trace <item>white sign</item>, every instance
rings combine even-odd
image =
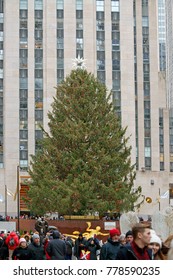
[[[104,222],[104,230],[110,230],[114,228],[116,228],[116,222]]]

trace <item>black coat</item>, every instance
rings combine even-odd
[[[87,240],[83,237],[82,239],[78,238],[75,240],[74,251],[74,257],[75,255],[78,259],[80,258],[81,250],[84,249],[85,249],[86,244]]]
[[[138,260],[138,259],[134,252],[133,251],[132,247],[131,247],[130,243],[126,244],[125,246],[121,246],[119,250],[117,255],[116,260]],[[147,249],[148,254],[150,259],[152,260],[152,251],[151,249]]]
[[[115,260],[118,252],[121,245],[120,246],[120,242],[113,242],[111,238],[109,237],[106,243],[101,247],[100,256],[100,260]]]
[[[99,244],[99,241],[97,239],[91,238],[86,242],[86,248],[89,252],[90,250],[90,260],[97,260],[97,253],[96,255],[97,250],[99,250],[101,248]],[[94,240],[94,244],[91,244],[91,241]]]
[[[65,241],[64,241],[60,239],[53,239],[48,242],[48,246],[47,246],[46,250],[48,254],[51,258],[53,260],[65,260],[66,252],[66,246]]]
[[[28,248],[31,254],[31,260],[43,260],[47,259],[45,257],[45,253],[44,248],[42,244],[38,245],[33,242],[30,244],[29,244]]]
[[[24,248],[20,247],[16,247],[18,248],[14,249],[12,256],[12,260],[31,260],[32,258],[32,254],[30,250],[29,251],[28,247]]]

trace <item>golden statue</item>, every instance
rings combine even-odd
[[[103,233],[99,230],[101,230],[101,227],[100,226],[96,226],[96,228],[94,229],[91,228],[91,222],[86,222],[88,226],[83,234],[83,238],[84,236],[87,240],[88,239],[92,237],[95,237],[99,235],[106,236],[110,234],[108,233]],[[64,234],[62,235],[73,237],[71,238],[77,239],[79,235],[80,232],[78,231],[74,231],[72,235],[68,234]]]

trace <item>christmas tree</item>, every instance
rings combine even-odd
[[[133,210],[134,204],[140,196],[141,190],[139,186],[135,192],[132,192],[135,176],[135,169],[131,162],[130,156],[131,152],[131,148],[128,144],[129,139],[125,136],[126,128],[122,128],[120,121],[117,117],[111,102],[111,93],[108,93],[106,86],[102,84],[90,73],[82,67],[77,67],[77,69],[71,71],[70,75],[58,86],[52,105],[52,110],[48,113],[49,123],[49,133],[42,128],[44,137],[40,144],[42,149],[34,155],[33,154],[29,172],[31,176],[32,180],[28,194],[28,201],[30,209],[38,214],[42,214],[56,211],[62,214],[74,214],[83,215],[97,211],[101,217],[106,211],[119,212]]]

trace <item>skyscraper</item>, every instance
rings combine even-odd
[[[109,90],[112,90],[112,98],[117,114],[121,117],[122,126],[127,126],[127,134],[130,138],[129,143],[132,147],[132,163],[136,164],[137,175],[135,185],[141,185],[143,197],[151,196],[153,203],[149,205],[145,199],[140,211],[143,214],[151,214],[160,207],[168,206],[169,202],[166,198],[158,206],[157,199],[160,193],[167,191],[173,182],[173,173],[171,153],[172,146],[169,138],[170,122],[172,115],[167,106],[167,97],[165,67],[165,37],[161,37],[162,19],[165,14],[164,10],[159,8],[163,5],[162,1],[152,0],[57,0],[20,0],[6,1],[0,0],[0,193],[4,196],[5,186],[15,194],[17,182],[17,166],[20,165],[20,176],[22,181],[26,177],[31,154],[34,154],[39,147],[39,139],[43,137],[39,124],[47,128],[47,113],[51,108],[56,85],[71,71],[74,58],[79,56],[85,58],[87,69],[98,77],[101,82],[106,84]],[[17,203],[9,196],[8,211],[9,215],[15,215],[17,210]],[[0,202],[0,213],[4,213],[4,204]],[[21,204],[21,211],[27,210]],[[25,191],[22,185],[21,192]]]

